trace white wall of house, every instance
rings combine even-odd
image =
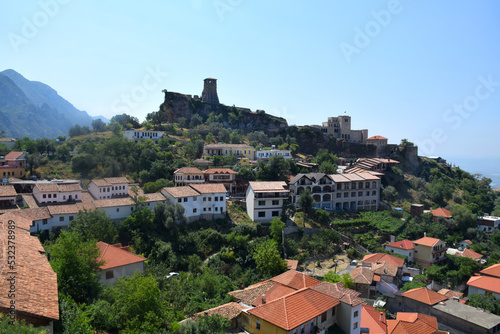
[[[188,222],[194,221],[203,218],[208,219],[225,217],[226,209],[226,193],[211,193],[201,194],[197,196],[192,196],[179,198],[175,198],[166,191],[162,190],[161,193],[169,199],[173,203],[181,204],[185,210],[184,215]]]
[[[356,306],[352,306],[344,302],[340,302],[340,303],[337,307],[338,312],[337,319],[338,319],[337,323],[345,333],[350,334],[360,334],[361,322],[361,308],[362,308],[361,304]]]
[[[115,197],[124,196],[128,195],[128,183],[119,183],[106,186],[98,186],[92,182],[88,185],[88,189],[91,195],[96,199],[107,199]]]
[[[413,262],[413,253],[414,253],[413,249],[409,250],[393,247],[386,245],[385,244],[384,248],[392,253],[403,255],[408,257],[408,262]]]
[[[121,220],[126,218],[130,215],[135,211],[135,205],[125,205],[123,206],[98,207],[100,208],[98,209],[104,210],[104,211],[108,217],[113,220]]]
[[[478,294],[482,295],[486,294],[486,292],[490,293],[497,298],[499,298],[500,300],[500,294],[495,292],[489,291],[479,288],[473,286],[469,286],[469,290],[468,292],[469,296],[472,294]]]
[[[292,155],[290,150],[279,150],[273,149],[275,150],[260,150],[255,152],[255,158],[258,159],[268,159],[273,156],[275,155],[279,155],[283,157],[285,159],[291,159]]]
[[[33,224],[30,228],[30,233],[36,233],[40,231],[47,230],[51,230],[58,227],[65,227],[69,226],[70,222],[78,216],[78,213],[69,213],[65,214],[61,214],[53,215],[51,218],[35,220]]]
[[[38,202],[39,203],[64,203],[70,200],[77,201],[81,201],[81,191],[51,192],[40,192],[37,187],[33,187],[33,195]]]
[[[104,270],[100,271],[100,283],[108,285],[113,284],[120,278],[124,277],[133,276],[137,269],[141,274],[144,270],[144,262],[133,263],[128,265],[111,268]],[[112,278],[106,279],[106,273],[112,271]]]

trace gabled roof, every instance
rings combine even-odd
[[[359,298],[360,292],[346,288],[345,288],[341,282],[335,284],[328,282],[323,282],[310,288],[313,289],[338,299],[340,301],[349,305],[354,306],[364,303],[364,299]]]
[[[373,281],[374,276],[374,272],[368,268],[364,267],[358,267],[353,270],[351,274],[352,278],[354,279],[355,283],[362,284],[371,284]]]
[[[273,282],[278,283],[291,288],[298,290],[307,287],[313,286],[321,283],[321,282],[307,275],[302,273],[295,270],[289,270],[277,276],[270,279]]]
[[[225,168],[211,168],[206,170],[202,173],[207,174],[236,174],[238,173],[232,170],[233,169]]]
[[[454,297],[461,298],[463,297],[464,293],[451,290],[443,288],[444,289],[439,290],[438,293],[451,299]]]
[[[195,167],[183,167],[181,168],[180,168],[175,171],[174,170],[174,174],[180,173],[193,174],[203,174],[203,172],[199,169]]]
[[[378,263],[385,262],[393,265],[397,267],[402,267],[404,264],[404,259],[384,253],[376,253],[372,254],[369,254],[365,256],[362,260],[364,262],[374,263]]]
[[[253,147],[246,144],[233,144],[227,143],[229,144],[210,144],[204,145],[204,149],[209,149],[228,148],[232,148],[249,149],[253,149]]]
[[[474,260],[480,259],[484,256],[483,255],[474,251],[470,249],[466,248],[461,254],[460,252],[460,256],[465,257],[466,257],[470,258]],[[457,253],[456,255],[458,255]]]
[[[290,180],[290,184],[294,184],[295,183],[304,177],[314,182],[318,182],[320,180],[324,177],[331,179],[332,178],[328,175],[323,173],[300,173],[298,174]]]
[[[296,270],[298,265],[298,260],[296,260],[286,259],[288,269],[291,269]]]
[[[275,283],[270,281],[264,281],[266,282],[257,283],[250,286],[244,289],[230,292],[228,294],[232,296],[237,300],[247,305],[252,305],[255,300],[260,297],[268,291],[271,287],[275,285]]]
[[[74,203],[76,204],[55,205],[47,206],[48,212],[49,210],[50,215],[71,214],[71,213],[76,214],[77,214],[81,211],[88,210],[95,210],[96,208],[94,204],[92,203]]]
[[[9,152],[6,156],[5,154],[5,160],[16,160],[20,158],[24,153],[25,152],[17,152],[11,151],[13,152]]]
[[[180,187],[166,187],[161,190],[161,192],[165,192],[175,198],[190,197],[198,196],[200,195],[197,191],[192,188],[188,186],[184,186]]]
[[[97,186],[100,187],[104,187],[111,186],[114,184],[128,184],[129,182],[127,178],[125,177],[110,177],[112,178],[95,179],[90,182],[93,183]]]
[[[467,285],[475,287],[480,289],[497,293],[497,294],[500,293],[500,278],[488,276],[473,276],[468,280]]]
[[[366,305],[362,305],[361,316],[361,322],[360,327],[369,329],[369,334],[387,334],[387,323],[385,313],[377,311],[373,306]]]
[[[239,316],[243,310],[247,309],[240,304],[233,302],[229,302],[231,303],[224,304],[220,306],[200,312],[194,315],[193,318],[197,319],[198,317],[205,316],[219,315],[228,319],[231,320]]]
[[[97,261],[103,260],[106,262],[99,268],[102,270],[106,270],[112,268],[123,266],[135,263],[142,262],[146,261],[147,259],[141,256],[131,253],[128,247],[121,247],[121,244],[113,245],[108,244],[101,241],[97,243],[100,249],[100,255]]]
[[[433,246],[440,241],[439,239],[428,237],[424,237],[417,240],[413,241],[414,244],[417,244],[431,247]]]
[[[41,192],[67,192],[78,191],[82,191],[82,189],[79,184],[66,184],[44,183],[39,183],[34,186]]]
[[[391,276],[393,277],[397,276],[398,268],[398,266],[392,264],[387,262],[382,262],[380,263],[373,263],[371,268],[374,273],[374,274],[381,275]]]
[[[93,202],[96,208],[112,207],[119,206],[126,206],[135,205],[134,201],[129,197],[125,197],[121,198],[116,198],[106,199],[94,200]]]
[[[227,190],[223,184],[191,184],[189,186],[199,193],[203,194],[226,193]]]
[[[439,209],[431,210],[430,210],[433,216],[436,217],[446,217],[444,218],[452,217],[452,213],[448,210],[444,208],[437,208]]]
[[[431,316],[418,313],[408,313],[398,312],[395,320],[388,320],[387,323],[388,330],[387,331],[388,334],[433,334],[438,330],[438,326],[436,317]]]
[[[436,292],[425,287],[421,287],[423,288],[418,288],[407,291],[402,294],[404,297],[415,300],[428,305],[434,305],[440,302],[448,299],[448,298]]]
[[[484,275],[497,277],[500,278],[500,263],[493,265],[480,271],[480,273]]]
[[[15,275],[16,279],[15,286],[15,304],[18,315],[26,314],[35,317],[41,317],[50,320],[59,320],[59,315],[58,298],[57,277],[45,255],[45,251],[37,237],[31,236],[29,232],[17,227],[15,235],[15,247],[16,264],[14,270],[9,269],[6,262],[0,274],[0,308],[3,310],[8,310],[12,299],[8,298],[11,283],[7,280],[10,276]],[[10,234],[7,233],[8,229],[13,224],[8,224],[9,219],[14,221],[16,227],[29,224],[32,222],[21,216],[7,213],[0,216],[0,243],[5,246],[0,247],[0,257],[5,261],[7,256],[7,246]],[[16,273],[12,275],[11,270]]]
[[[17,193],[13,185],[7,185],[5,186],[0,186],[0,197],[13,197],[17,196]]]
[[[288,331],[293,329],[306,322],[318,316],[339,304],[339,301],[335,298],[324,294],[311,288],[305,288],[275,300],[246,311],[253,315]]]
[[[249,187],[251,187],[254,191],[255,192],[289,192],[289,190],[285,188],[287,186],[285,182],[281,181],[250,181],[249,183]]]
[[[378,139],[385,140],[389,139],[382,136],[376,135],[377,136],[373,136],[366,139],[367,140],[376,140]]]
[[[385,245],[387,246],[395,248],[397,248],[405,250],[410,250],[414,249],[414,247],[413,242],[407,239],[404,240],[395,242],[387,244]]]

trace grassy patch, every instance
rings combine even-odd
[[[241,203],[233,201],[234,202],[230,202],[230,204],[227,209],[228,214],[231,220],[236,224],[248,224],[255,225],[255,224],[250,218],[242,206]]]

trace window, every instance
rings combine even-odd
[[[193,201],[197,201],[197,197],[193,197]]]
[[[48,198],[51,198],[53,196],[50,194],[48,194]]]
[[[63,200],[66,200],[66,196],[64,194],[63,196]]]
[[[272,203],[272,205],[279,205],[279,200],[273,200]]]
[[[372,191],[372,195],[376,195],[376,191],[374,191],[376,190]]]
[[[203,197],[203,201],[206,201],[206,197]]]
[[[259,201],[258,204],[260,206],[264,206],[265,205],[265,201]]]
[[[41,197],[46,198],[46,194],[42,194],[44,195]]]
[[[74,216],[69,216],[69,221],[72,221],[74,218]]]
[[[197,208],[193,208],[193,213],[197,213]]]
[[[359,191],[358,194],[359,197],[362,197],[363,193],[362,191]]]
[[[65,220],[64,217],[65,216],[61,216],[60,218],[59,216],[59,221],[62,222]]]
[[[332,310],[332,318],[335,314],[335,307],[333,307]]]
[[[214,199],[214,201],[218,201],[218,197],[215,196]]]
[[[183,202],[187,202],[188,200],[188,198],[183,198]]]
[[[209,206],[208,211],[211,211],[211,207],[210,208]]]
[[[208,197],[208,201],[212,201],[212,197]]]
[[[42,223],[45,225],[47,224],[47,219],[43,219]]]
[[[182,198],[178,198],[177,202],[178,200],[178,203],[180,203],[182,202]]]
[[[119,208],[118,209],[117,207],[116,212],[119,212]]]
[[[323,312],[321,315],[321,322],[325,322],[327,318],[327,312]]]
[[[280,212],[278,211],[272,211],[272,217],[276,217],[280,215]]]
[[[75,195],[75,199],[78,199],[78,195]]]
[[[114,278],[114,274],[113,270],[108,270],[110,271],[106,271],[106,279],[110,279]]]
[[[366,191],[366,196],[369,196],[370,195],[370,191]]]
[[[348,192],[344,192],[344,198],[346,198],[350,195],[349,194]]]
[[[223,201],[223,196],[220,196],[220,201]]]
[[[355,322],[353,325],[353,329],[357,329],[358,327],[358,322]]]
[[[359,311],[355,311],[354,313],[354,317],[358,317],[359,313]]]
[[[256,320],[256,329],[259,330],[260,330],[260,320]]]
[[[220,206],[220,212],[223,212],[224,211],[222,206],[221,208]]]
[[[203,211],[206,212],[206,208],[203,208]]]
[[[356,197],[356,192],[352,192],[351,195],[351,197]]]
[[[342,194],[341,193],[337,193],[336,196],[337,198],[341,198]]]
[[[266,216],[265,211],[260,211],[262,212],[258,212],[258,217],[262,217],[261,218]]]

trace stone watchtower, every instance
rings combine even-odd
[[[219,104],[219,101],[217,93],[217,79],[211,78],[208,78],[204,79],[204,88],[202,94],[202,98],[201,96],[202,101],[207,102],[213,104]]]

